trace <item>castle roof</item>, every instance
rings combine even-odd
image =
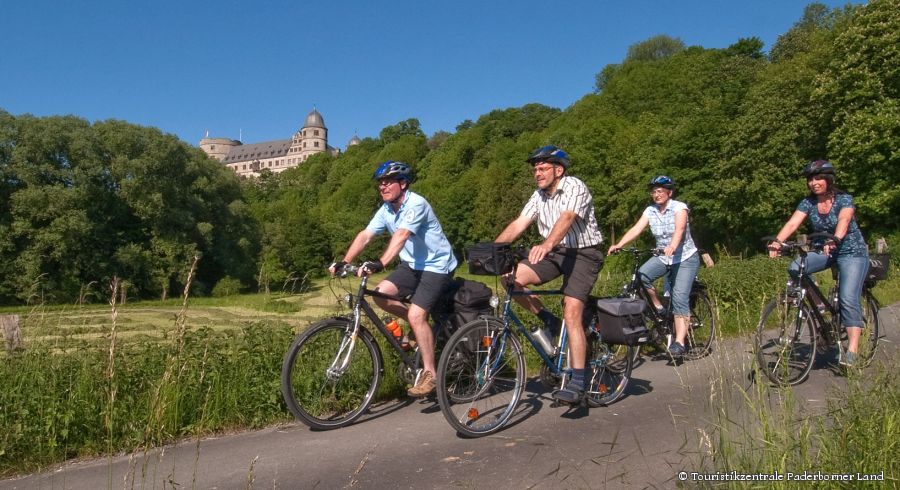
[[[306,128],[311,127],[322,128],[326,128],[322,115],[314,108],[307,116],[303,127]]]
[[[277,140],[252,144],[248,144],[232,147],[227,155],[223,158],[222,162],[228,164],[237,162],[250,161],[279,157],[287,155],[288,151],[291,146],[292,140],[288,139],[285,140]]]

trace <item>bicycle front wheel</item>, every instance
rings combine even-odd
[[[861,298],[861,305],[864,323],[858,345],[857,358],[860,367],[865,367],[870,363],[875,354],[880,333],[879,328],[878,306],[876,300],[869,291],[864,291]],[[846,331],[842,329],[841,338],[841,348],[840,352],[847,353],[848,341]]]
[[[807,306],[797,298],[781,293],[771,300],[764,308],[756,333],[756,353],[759,367],[773,383],[784,386],[797,384],[806,378],[813,364],[816,348],[815,322]]]
[[[588,337],[588,363],[592,374],[585,394],[585,398],[588,404],[593,407],[608,405],[618,400],[623,395],[629,381],[632,370],[636,347],[607,344],[601,340],[595,332]]]
[[[457,432],[468,437],[479,437],[491,434],[503,428],[515,411],[525,384],[525,360],[519,340],[505,327],[499,318],[484,317],[463,326],[453,335],[444,348],[438,365],[437,396],[444,417]]]
[[[281,382],[283,398],[288,408],[297,419],[314,429],[331,429],[347,425],[362,415],[371,403],[379,385],[382,371],[382,360],[380,351],[370,333],[361,326],[355,340],[350,334],[353,325],[349,320],[335,318],[318,322],[297,337],[288,350],[283,361]]]
[[[715,316],[711,300],[704,291],[693,291],[690,295],[690,315],[687,334],[685,340],[685,358],[693,360],[701,358],[711,353],[712,343],[715,337]]]

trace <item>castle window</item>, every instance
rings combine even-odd
[[[215,150],[215,145],[211,145],[210,148],[211,152],[213,150]]]
[[[306,131],[305,129],[302,133],[305,138],[306,135]]]
[[[319,136],[319,130],[314,130],[314,134],[315,136]]]
[[[304,149],[305,147],[306,149],[307,144],[305,141],[303,144]]]
[[[319,143],[317,140],[315,143],[314,141],[314,146],[317,147],[319,147]]]

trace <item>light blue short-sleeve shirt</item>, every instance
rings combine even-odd
[[[688,206],[682,202],[670,199],[664,211],[660,212],[656,205],[652,204],[644,210],[643,215],[648,218],[652,233],[656,240],[657,248],[665,248],[670,244],[675,231],[675,216],[679,210],[689,210]],[[698,251],[691,237],[689,222],[686,226],[682,241],[671,258],[662,255],[658,257],[662,262],[669,265],[678,263],[689,258]]]
[[[399,258],[414,270],[448,274],[456,268],[457,262],[451,247],[431,206],[423,197],[411,191],[407,191],[405,199],[399,210],[395,213],[389,203],[384,203],[375,214],[366,229],[377,235],[386,231],[393,234],[400,228],[408,229],[411,233],[399,254]]]

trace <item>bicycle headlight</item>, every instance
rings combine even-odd
[[[496,308],[500,305],[500,300],[498,296],[494,295],[492,295],[489,303],[492,308]]]
[[[352,306],[353,296],[352,294],[348,293],[343,297],[344,301],[349,305],[347,306]]]

